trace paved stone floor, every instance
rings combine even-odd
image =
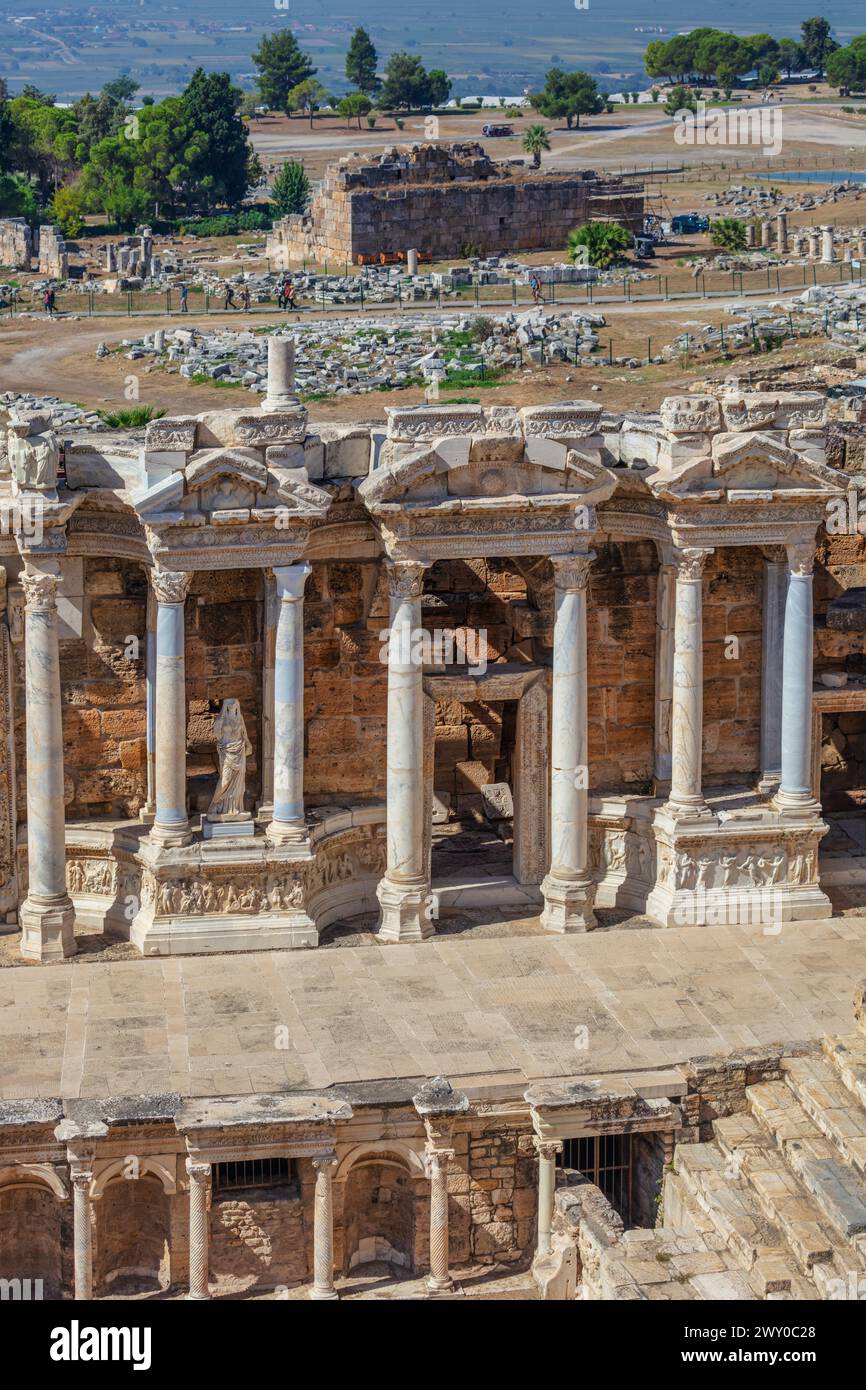
[[[4,1059],[1,1095],[6,1098],[99,1096],[175,1090],[184,1094],[231,1094],[447,1074],[453,1083],[474,1088],[493,1081],[514,1088],[533,1078],[639,1070],[757,1045],[803,1041],[831,1031],[850,1032],[853,985],[866,974],[866,918],[856,911],[821,923],[785,925],[776,936],[751,927],[649,929],[639,917],[589,934],[555,938],[541,932],[536,919],[475,923],[464,913],[438,937],[419,945],[381,946],[371,935],[372,922],[341,930],[356,948],[117,961],[95,947],[69,964],[0,970],[0,1046]]]

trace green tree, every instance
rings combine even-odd
[[[446,72],[441,69],[430,69],[427,75],[427,100],[425,104],[435,107],[444,105],[448,100],[452,87],[452,83]]]
[[[282,166],[274,180],[270,195],[273,206],[280,216],[304,213],[310,201],[311,186],[302,163],[295,161],[287,161]]]
[[[710,240],[712,245],[725,252],[739,252],[746,249],[746,224],[742,220],[728,216],[723,216],[713,221],[710,230]]]
[[[817,69],[819,74],[823,73],[829,55],[839,47],[835,40],[831,37],[831,24],[825,17],[815,16],[803,21],[801,25],[802,45],[807,64]]]
[[[573,122],[579,127],[581,115],[591,115],[598,114],[605,109],[605,99],[599,94],[595,78],[580,70],[569,74],[558,68],[550,68],[545,76],[545,87],[541,92],[532,96],[531,101],[534,109],[549,119],[565,119],[570,130]]]
[[[627,229],[615,222],[598,222],[592,221],[569,233],[567,248],[568,257],[573,262],[587,260],[590,265],[600,269],[605,269],[621,258],[623,253],[632,245],[632,238]]]
[[[375,92],[381,84],[377,76],[378,54],[366,30],[359,26],[354,32],[346,55],[345,66],[345,77],[356,86],[361,93],[369,95]]]
[[[263,37],[252,57],[259,70],[258,85],[262,103],[271,109],[283,111],[287,110],[289,92],[301,83],[313,77],[317,70],[308,55],[301,50],[294,35],[288,30],[282,30],[272,35]]]
[[[667,115],[674,115],[679,111],[684,110],[697,111],[697,102],[694,92],[690,89],[681,85],[676,85],[671,90],[665,102],[664,109]]]
[[[387,109],[422,107],[428,103],[429,93],[428,76],[419,58],[402,51],[397,51],[391,55],[386,66],[384,80],[378,100],[380,107]]]
[[[828,57],[825,65],[827,82],[842,93],[858,86],[866,76],[866,55],[855,47],[856,40],[847,47],[835,49]]]
[[[328,93],[322,84],[313,78],[309,78],[293,87],[287,97],[287,111],[291,112],[298,111],[309,115],[310,126],[312,129],[314,114],[330,99]]]
[[[134,95],[140,88],[140,84],[128,75],[122,75],[104,84],[101,93],[108,99],[121,104],[126,104],[130,103]]]
[[[31,180],[20,174],[0,173],[0,217],[24,217],[34,225],[38,219],[38,204],[35,187]]]
[[[356,118],[359,131],[361,127],[361,119],[372,110],[372,101],[364,92],[358,91],[349,94],[341,99],[337,106],[338,113],[346,119],[348,126]]]
[[[779,68],[771,64],[767,63],[761,65],[757,75],[759,84],[764,87],[770,86],[779,80]]]
[[[790,80],[792,74],[801,72],[806,65],[805,55],[801,44],[789,38],[784,38],[779,41],[779,65]]]
[[[529,125],[524,134],[522,143],[525,151],[532,156],[534,169],[540,167],[542,153],[551,150],[550,141],[546,127],[539,123]]]
[[[232,84],[228,73],[208,72],[198,68],[182,94],[191,127],[202,139],[198,142],[199,151],[191,163],[191,177],[198,186],[205,208],[224,203],[235,208],[244,198],[248,184],[247,164],[250,151],[247,132],[239,113],[243,92]]]
[[[50,214],[53,222],[59,226],[65,238],[74,239],[81,235],[85,225],[84,219],[85,201],[83,193],[79,185],[71,184],[58,189],[53,198],[50,207]]]

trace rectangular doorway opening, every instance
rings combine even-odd
[[[627,1228],[633,1224],[633,1196],[632,1189],[633,1169],[632,1134],[609,1134],[596,1136],[585,1136],[563,1140],[563,1149],[557,1160],[559,1166],[579,1172],[602,1191]]]

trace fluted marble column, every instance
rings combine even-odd
[[[781,771],[783,637],[788,576],[788,566],[784,546],[764,548],[762,635],[761,774],[759,788],[768,793],[778,787]]]
[[[587,871],[588,798],[586,590],[594,552],[554,558],[555,606],[552,694],[552,717],[550,796],[551,864],[541,886],[545,904],[541,920],[547,930],[559,932],[583,931],[596,925],[592,909],[593,884]]]
[[[63,736],[62,731],[57,602],[58,575],[53,573],[23,574],[21,578],[25,599],[26,754],[27,830],[28,846],[28,894],[19,912],[22,929],[21,954],[31,960],[66,958],[75,953],[74,925],[75,911],[66,887]]]
[[[147,799],[139,814],[139,818],[143,823],[152,824],[155,812],[156,754],[156,628],[157,608],[156,597],[151,586],[147,596],[145,664],[146,694],[146,725]]]
[[[189,1291],[187,1299],[197,1301],[209,1299],[209,1221],[208,1198],[211,1176],[211,1167],[209,1163],[186,1159],[186,1169],[189,1179]]]
[[[387,870],[376,891],[381,909],[379,936],[385,941],[420,940],[432,935],[431,902],[424,852],[423,666],[417,658],[417,636],[421,630],[421,599],[425,566],[417,561],[386,561],[390,596],[390,633],[388,647],[387,762]]]
[[[447,1183],[449,1161],[455,1157],[455,1150],[429,1147],[425,1153],[425,1167],[431,1183],[430,1202],[430,1272],[427,1281],[428,1290],[434,1294],[452,1291],[455,1285],[450,1273],[448,1189]]]
[[[334,1153],[314,1157],[312,1161],[316,1176],[314,1202],[314,1281],[309,1297],[316,1301],[335,1300],[339,1297],[334,1286],[333,1227],[333,1194],[332,1175],[337,1161]]]
[[[186,800],[186,741],[187,719],[185,669],[184,606],[191,578],[189,573],[152,569],[151,581],[158,603],[156,626],[155,699],[156,751],[155,772],[155,814],[151,832],[151,839],[168,846],[181,846],[191,841]]]
[[[712,551],[708,549],[685,548],[675,552],[676,578],[676,601],[671,726],[671,752],[672,756],[671,787],[667,808],[678,817],[696,817],[707,811],[702,792],[703,670],[702,582],[704,563]]]
[[[787,546],[789,573],[785,606],[781,728],[781,780],[775,803],[780,809],[791,811],[818,809],[812,789],[811,772],[812,694],[813,676],[813,584],[814,540]]]
[[[266,832],[270,841],[280,844],[303,843],[306,838],[303,785],[304,761],[304,684],[303,605],[304,586],[311,571],[310,565],[302,563],[275,569],[278,609],[275,645],[274,684],[274,751],[273,758],[274,802],[273,817]]]
[[[562,1150],[562,1141],[549,1141],[536,1138],[535,1143],[539,1161],[537,1228],[537,1243],[536,1258],[544,1258],[552,1252],[552,1225],[554,1209],[556,1157]]]
[[[92,1236],[90,1186],[93,1173],[84,1169],[72,1173],[71,1178],[73,1189],[73,1246],[74,1268],[74,1295],[76,1300],[90,1300],[92,1296]]]
[[[675,613],[676,570],[665,553],[659,566],[657,578],[656,622],[656,652],[654,706],[654,795],[666,796],[670,790],[672,758],[671,751],[671,719]]]

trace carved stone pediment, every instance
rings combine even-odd
[[[757,431],[748,433],[725,433],[714,438],[711,468],[708,460],[700,459],[681,468],[674,477],[660,475],[649,483],[656,495],[675,501],[692,500],[702,502],[747,503],[759,500],[816,501],[840,495],[845,489],[846,479],[834,470],[798,451],[790,448],[769,434]]]
[[[258,490],[263,490],[267,487],[268,475],[267,468],[255,450],[243,448],[214,448],[198,451],[192,455],[185,469],[187,490],[202,491],[217,479],[230,479],[242,487],[245,483]]]

